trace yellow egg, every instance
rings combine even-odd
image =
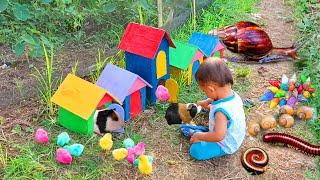
[[[304,91],[303,94],[303,95],[305,98],[309,98],[311,96],[309,92],[308,91]]]
[[[272,86],[272,87],[267,88],[272,91],[274,93],[276,93],[280,90],[276,87]]]

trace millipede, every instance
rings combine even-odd
[[[320,146],[314,145],[309,143],[294,136],[288,134],[282,133],[268,133],[263,135],[263,141],[269,143],[282,143],[290,146],[298,150],[307,153],[305,154],[316,155],[320,155]]]
[[[253,147],[249,148],[242,153],[241,159],[241,163],[244,168],[253,175],[258,175],[264,173],[266,170],[266,166],[268,163],[269,159],[268,155],[263,149],[256,147]]]

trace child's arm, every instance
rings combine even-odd
[[[211,104],[213,100],[210,98],[208,98],[208,99],[200,101],[197,102],[197,105],[200,105],[202,108],[209,109],[209,105]]]
[[[227,125],[228,121],[227,117],[221,112],[216,112],[215,115],[215,125],[213,131],[214,132],[208,132],[196,133],[190,138],[191,143],[194,143],[200,141],[214,142],[218,142],[224,139],[227,129]]]

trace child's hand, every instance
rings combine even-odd
[[[206,100],[198,101],[197,104],[198,105],[205,109],[209,110],[210,107],[209,106],[211,103],[208,99]]]
[[[199,140],[198,135],[201,133],[195,133],[191,136],[190,141],[192,144],[200,141],[200,138]]]

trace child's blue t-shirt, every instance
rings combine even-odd
[[[225,153],[228,154],[232,154],[238,150],[242,143],[245,137],[246,126],[244,109],[243,108],[243,103],[240,97],[237,93],[233,91],[233,95],[230,96],[226,98],[215,101],[212,103],[213,107],[214,108],[210,111],[209,118],[209,131],[212,132],[214,128],[215,123],[214,114],[217,112],[221,112],[226,116],[228,120],[226,136],[225,137],[222,141],[218,142],[217,142]]]

